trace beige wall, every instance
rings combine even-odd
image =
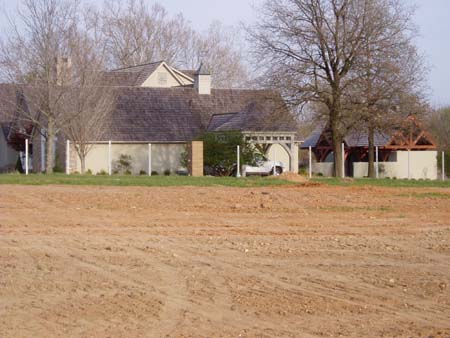
[[[10,171],[14,169],[18,158],[18,152],[17,152],[10,147],[8,145],[4,136],[3,132],[0,130],[0,172],[5,171]]]
[[[180,84],[177,80],[168,70],[164,65],[161,65],[144,83],[141,87],[163,88],[177,87],[181,85]],[[164,76],[167,80],[166,84],[161,83],[159,79],[160,76]]]
[[[312,163],[312,172],[315,174],[321,174],[326,177],[330,177],[333,176],[334,172],[334,163],[332,162],[315,162],[317,163]]]
[[[410,178],[415,179],[430,179],[434,180],[438,178],[437,161],[437,151],[410,151]],[[395,162],[379,162],[380,170],[379,177],[383,178],[386,177],[404,179],[408,178],[408,151],[396,151],[397,161]],[[354,177],[362,177],[367,176],[368,170],[368,164],[363,162],[357,162],[353,164],[354,173]]]
[[[291,170],[290,163],[290,157],[288,152],[279,144],[272,144],[269,148],[265,155],[269,160],[282,162],[285,166],[285,171],[289,171]]]
[[[152,171],[156,171],[160,174],[163,174],[164,170],[169,169],[173,173],[181,169],[180,162],[181,155],[185,150],[185,144],[152,144]],[[113,170],[121,154],[130,155],[132,159],[132,170],[133,174],[138,174],[142,170],[148,173],[148,144],[113,144],[111,150],[112,166]],[[108,172],[108,144],[97,144],[92,146],[86,159],[86,170],[90,169],[95,174],[103,170]],[[81,172],[80,160],[77,155],[77,162],[75,166],[71,165],[76,171]]]

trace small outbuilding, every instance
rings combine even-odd
[[[437,156],[437,146],[432,136],[424,128],[417,118],[411,116],[389,132],[375,132],[374,144],[378,152],[378,173],[380,178],[419,179],[438,179]],[[368,136],[366,132],[360,131],[353,131],[344,138],[345,160],[345,175],[349,177],[368,177]],[[301,145],[302,150],[311,148],[315,158],[313,165],[313,173],[332,176],[334,167],[331,131],[327,128],[317,128]]]

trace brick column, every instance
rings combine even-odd
[[[189,144],[188,148],[189,156],[189,174],[194,177],[199,177],[203,176],[203,164],[204,166],[203,157],[203,142],[201,141],[193,141]]]

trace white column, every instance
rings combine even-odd
[[[237,166],[236,177],[239,178],[241,177],[241,173],[240,170],[241,172],[240,163],[240,147],[238,144],[237,149]]]
[[[346,144],[342,143],[342,178],[345,178],[345,145]]]
[[[298,143],[292,142],[290,145],[291,150],[289,155],[290,157],[290,171],[294,173],[298,174],[299,154],[299,147]]]
[[[43,172],[45,171],[45,167],[46,151],[46,141],[44,135],[41,134],[41,166],[40,171]]]
[[[312,148],[313,147],[309,146],[309,178],[312,178]]]
[[[408,149],[408,162],[407,160],[408,164],[408,181],[411,177],[410,170],[410,149]]]
[[[445,153],[446,152],[442,151],[442,164],[441,162],[442,168],[442,179],[444,182],[445,178]]]
[[[69,175],[70,173],[70,140],[67,140],[66,143],[66,175]]]
[[[273,167],[273,174],[275,177],[276,173],[276,163]],[[273,154],[274,158],[273,156],[273,162],[276,162],[276,151],[273,152],[274,156]]]
[[[111,177],[112,173],[112,162],[111,164],[112,158],[111,158],[112,156],[111,151],[112,146],[112,142],[110,140],[108,143],[108,173]]]
[[[27,138],[25,141],[25,174],[28,175],[29,173],[29,141]]]
[[[148,175],[151,176],[152,176],[152,145],[150,142],[148,145]]]
[[[379,176],[379,150],[378,146],[375,147],[376,155],[376,177],[378,180]]]

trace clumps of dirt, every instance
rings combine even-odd
[[[290,172],[286,172],[278,176],[277,177],[281,179],[293,182],[299,183],[303,183],[308,182],[308,179],[304,176],[294,173]]]
[[[300,175],[295,173],[287,172],[277,176],[280,179],[286,180],[287,181],[297,183],[294,187],[316,187],[321,186],[324,184],[316,182],[312,182],[310,179],[303,175]],[[288,187],[284,187],[285,189]]]

